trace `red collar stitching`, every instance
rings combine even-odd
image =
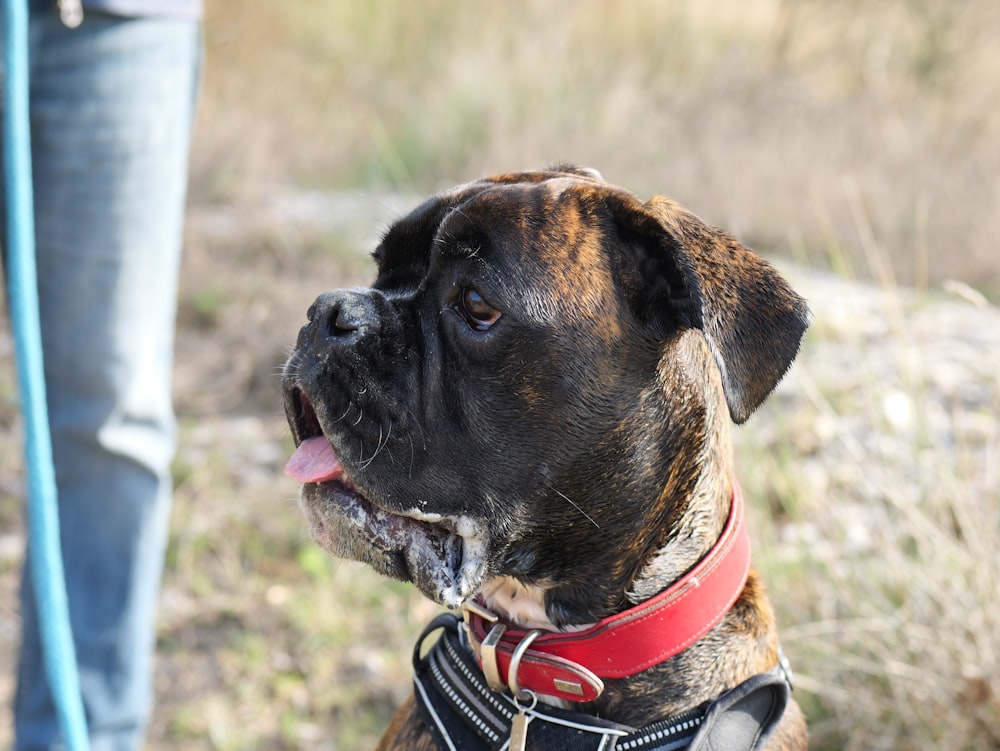
[[[584,630],[571,633],[547,633],[508,629],[490,612],[475,603],[465,606],[466,630],[484,673],[493,688],[520,694],[524,690],[577,702],[596,700],[603,690],[603,678],[621,678],[635,675],[686,650],[718,624],[740,596],[746,582],[750,565],[750,543],[744,517],[742,492],[735,483],[729,519],[716,544],[696,566],[667,589],[643,603],[602,620]]]

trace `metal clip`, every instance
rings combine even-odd
[[[470,644],[477,659],[482,662],[480,641],[478,637],[474,632],[471,621],[472,615],[477,615],[489,623],[495,624],[499,621],[499,617],[475,601],[467,601],[462,605],[463,617],[463,628],[467,642]]]
[[[484,675],[491,689],[495,691],[504,691],[507,687],[501,679],[498,665],[496,650],[499,642],[506,630],[506,626],[502,623],[497,622],[483,640],[480,649],[481,662]]]
[[[535,639],[543,633],[540,629],[536,629],[527,633],[520,643],[517,646],[512,654],[508,672],[508,685],[510,690],[514,697],[521,701],[528,701],[532,694],[531,692],[521,690],[518,681],[518,673],[523,656]]]
[[[513,702],[518,711],[513,717],[507,747],[509,751],[526,751],[528,726],[534,715],[532,713],[539,698],[530,691],[524,691],[525,698],[520,699],[515,695]],[[530,699],[531,703],[527,707],[522,703]]]
[[[470,618],[472,614],[478,615],[489,623],[498,623],[499,616],[473,600],[468,600],[462,606],[464,623],[468,626],[470,625]]]

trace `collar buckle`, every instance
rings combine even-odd
[[[499,620],[499,616],[474,600],[470,600],[462,605],[463,615],[463,626],[468,641],[472,646],[474,654],[482,667],[483,673],[491,690],[496,691],[504,691],[507,687],[500,675],[500,670],[497,658],[497,646],[508,627]],[[492,626],[490,630],[481,641],[472,624],[474,615]]]
[[[604,683],[596,674],[579,663],[541,651],[530,649],[534,641],[545,634],[539,629],[523,632],[508,628],[497,615],[476,601],[469,601],[463,605],[463,629],[491,690],[499,692],[509,691],[513,696],[523,701],[533,693],[575,702],[592,701],[603,693]]]

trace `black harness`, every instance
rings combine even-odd
[[[750,751],[761,748],[782,717],[791,691],[790,675],[783,661],[772,670],[750,679],[706,703],[679,715],[638,729],[542,703],[534,697],[526,703],[519,702],[508,692],[495,692],[488,687],[465,636],[459,618],[444,613],[431,622],[418,641],[414,652],[415,690],[418,707],[441,751],[504,751],[526,741],[533,751],[709,751],[716,748],[728,751]],[[443,628],[443,634],[423,657],[420,650],[428,634]]]

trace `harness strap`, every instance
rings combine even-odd
[[[492,691],[486,683],[456,616],[443,614],[432,621],[418,641],[414,653],[414,680],[418,707],[439,748],[448,751],[503,751],[507,748],[514,716],[523,712],[528,718],[528,737],[533,751],[558,751],[569,748],[580,751],[711,751],[715,749],[750,751],[761,747],[777,724],[788,701],[790,687],[783,666],[754,677],[708,703],[677,716],[639,729],[537,702],[528,707],[518,703],[509,693]],[[419,653],[427,635],[440,628],[445,631],[424,657]]]
[[[721,695],[711,702],[700,729],[689,745],[690,751],[754,751],[764,746],[781,719],[790,697],[791,687],[783,665],[779,664],[769,672],[755,676]]]

